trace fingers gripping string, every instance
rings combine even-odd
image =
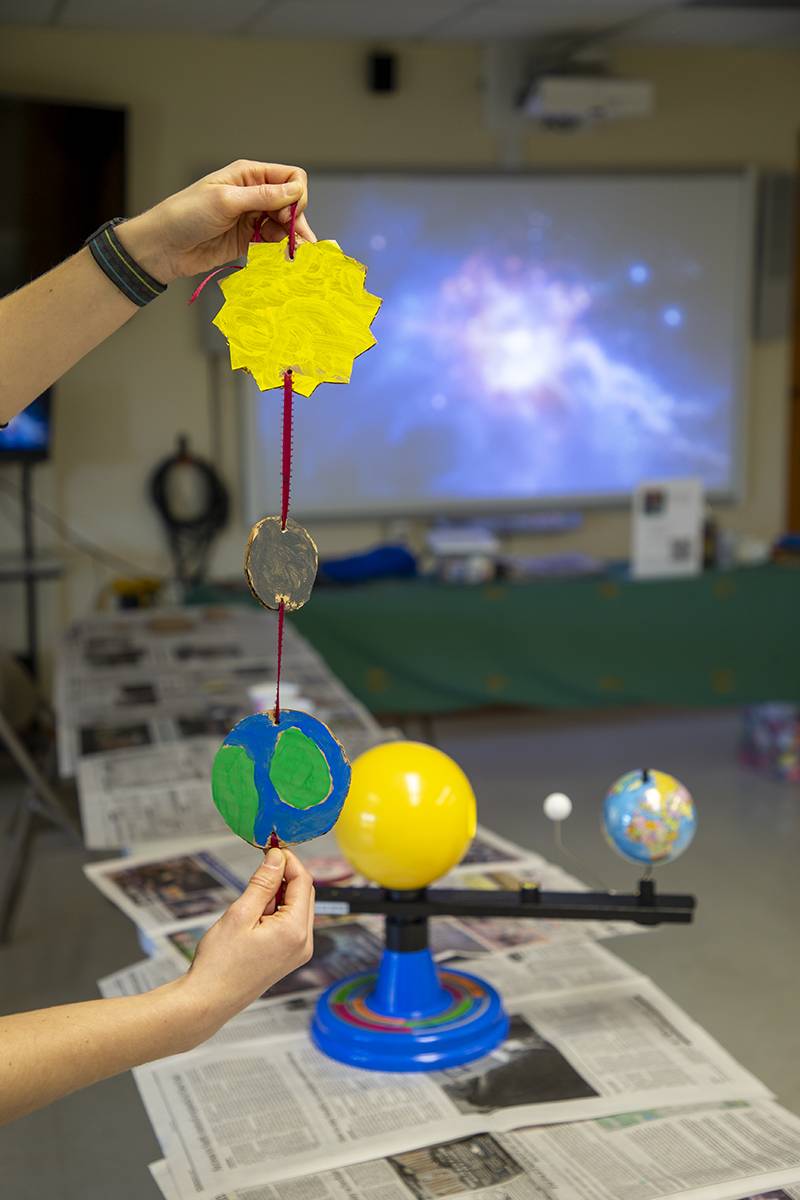
[[[190,305],[194,303],[210,281],[224,271],[241,269],[240,265],[233,263],[218,267],[210,272],[193,291],[187,303]],[[293,260],[295,256],[296,242],[296,231],[297,201],[291,205],[288,241],[289,258]],[[256,219],[250,241],[252,243],[259,243],[264,241],[261,230],[261,225],[269,214],[263,213]]]

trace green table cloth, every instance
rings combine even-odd
[[[290,618],[348,687],[376,713],[438,713],[494,705],[518,705],[560,709],[630,705],[707,706],[777,700],[800,701],[800,569],[770,566],[707,573],[692,579],[644,582],[617,576],[470,587],[415,580],[316,589],[309,604]]]

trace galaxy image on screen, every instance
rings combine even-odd
[[[743,183],[741,175],[619,177],[321,175],[312,180],[310,218],[319,237],[331,237],[368,267],[367,288],[384,299],[373,328],[379,344],[356,361],[349,386],[326,385],[296,406],[295,502],[299,511],[436,509],[625,495],[642,479],[700,476],[709,490],[728,491],[734,478],[741,338]],[[252,384],[257,506],[264,512],[274,505],[278,482],[269,451],[278,444],[280,409],[275,392],[261,395]]]

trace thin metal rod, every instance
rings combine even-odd
[[[68,813],[59,797],[51,786],[1,710],[0,711],[0,739],[28,781],[35,800],[31,808],[74,837],[78,836],[77,826]]]
[[[22,521],[23,555],[26,623],[27,659],[29,669],[34,678],[38,678],[39,643],[36,586],[34,573],[35,545],[34,541],[32,499],[32,464],[24,460],[21,464],[21,494],[20,498]]]

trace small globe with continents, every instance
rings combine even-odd
[[[226,737],[215,757],[212,769],[212,796],[218,811],[233,832],[253,845],[264,847],[276,839],[282,844],[302,842],[329,832],[338,818],[349,788],[351,771],[349,762],[342,747],[322,722],[300,711],[282,710],[277,724],[268,713],[253,714],[241,720]]]
[[[671,775],[652,769],[631,771],[617,779],[606,794],[603,813],[605,833],[610,845],[628,860],[649,865],[656,865],[673,861],[690,845],[696,830],[696,818],[693,800],[687,789]]]

